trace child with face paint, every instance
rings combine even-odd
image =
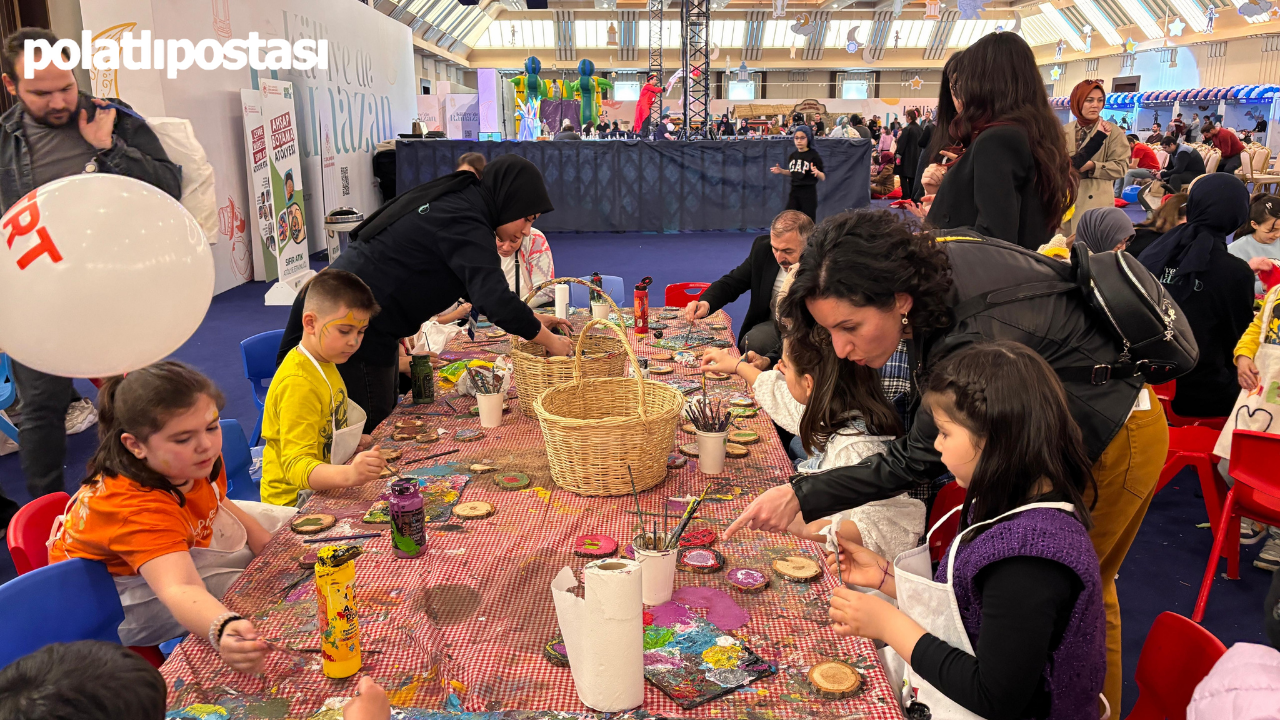
[[[363,433],[365,412],[348,398],[346,387],[336,365],[346,362],[359,348],[371,317],[378,312],[378,305],[366,284],[352,273],[327,268],[307,283],[302,340],[284,359],[273,378],[267,395],[262,434],[265,441],[261,496],[264,503],[297,506],[313,491],[359,486],[377,479],[386,465],[370,436]]]

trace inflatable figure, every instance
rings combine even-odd
[[[580,115],[579,119],[582,126],[593,126],[598,123],[602,106],[600,94],[600,89],[612,89],[613,85],[611,81],[601,78],[592,77],[595,69],[594,62],[584,58],[578,65],[579,79],[566,85],[567,91],[571,92],[580,99]]]
[[[532,101],[535,106],[539,106],[541,99],[550,96],[551,83],[540,78],[541,62],[536,56],[529,56],[526,60],[524,66],[526,74],[509,79],[514,87],[518,106],[527,99]],[[522,133],[522,123],[517,116],[517,134]],[[535,125],[532,129],[536,136],[539,127]]]

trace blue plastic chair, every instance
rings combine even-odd
[[[0,410],[4,410],[11,406],[16,398],[16,387],[12,377],[12,370],[10,358],[6,353],[0,353]],[[6,417],[0,416],[0,431],[16,443],[18,439],[18,430]]]
[[[6,608],[0,626],[5,642],[0,645],[0,668],[49,644],[91,640],[119,643],[118,629],[125,616],[115,584],[105,565],[96,561],[74,558],[31,571],[0,586],[0,607]]]
[[[285,330],[275,330],[257,334],[240,342],[246,377],[252,385],[255,403],[259,411],[259,416],[252,436],[249,441],[250,446],[256,446],[261,438],[262,419],[265,409],[265,402],[269,386],[276,369],[276,356]]]
[[[222,453],[228,484],[228,497],[237,500],[248,500],[260,502],[260,486],[253,479],[250,472],[252,461],[251,450],[239,422],[234,419],[222,419],[220,423],[222,434]]]
[[[618,276],[602,275],[603,291],[620,307],[624,305],[625,295],[624,284],[622,278]],[[577,308],[590,308],[588,288],[575,284],[570,284],[570,306]],[[589,283],[591,283],[591,276],[579,278]]]

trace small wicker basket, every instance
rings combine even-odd
[[[576,374],[572,382],[551,387],[534,400],[534,409],[542,430],[552,477],[560,487],[583,496],[617,496],[632,493],[632,474],[636,490],[646,490],[663,482],[667,472],[667,459],[674,445],[676,429],[686,402],[683,394],[665,383],[643,380],[636,357],[629,346],[623,345],[635,371],[635,378],[586,378]],[[601,320],[591,320],[584,329],[583,334],[599,323],[621,334],[616,326]],[[581,338],[575,357],[575,368],[581,365]]]
[[[575,359],[568,357],[547,357],[544,347],[533,342],[512,338],[511,353],[514,374],[513,381],[519,392],[520,411],[529,417],[536,417],[533,409],[534,399],[549,387],[573,381],[575,375]],[[585,347],[586,356],[582,360],[582,376],[588,378],[623,377],[625,368],[627,343],[607,335],[584,335],[573,338]],[[556,278],[534,287],[525,298],[526,304],[541,290],[553,285],[575,283],[601,290],[577,278]],[[622,313],[606,293],[604,296],[621,321]]]

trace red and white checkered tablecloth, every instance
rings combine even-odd
[[[477,418],[454,416],[443,403],[416,407],[406,400],[374,434],[385,446],[400,447],[404,454],[395,464],[403,471],[448,461],[464,466],[481,461],[530,475],[531,487],[517,491],[499,490],[485,473],[473,475],[460,499],[490,501],[498,511],[488,519],[429,525],[427,552],[409,560],[395,559],[386,527],[361,524],[363,513],[384,489],[384,483],[313,497],[305,511],[334,513],[340,523],[325,535],[383,530],[383,536],[365,542],[366,553],[355,562],[364,666],[356,677],[331,681],[321,673],[318,653],[287,650],[271,653],[261,678],[230,671],[203,638],[188,638],[163,665],[171,711],[205,703],[225,708],[231,718],[308,718],[320,711],[326,699],[351,695],[359,675],[371,675],[408,718],[463,718],[480,711],[488,718],[591,716],[576,694],[569,669],[552,666],[542,656],[543,647],[558,631],[549,583],[565,564],[579,571],[589,560],[571,554],[573,538],[586,533],[607,533],[624,547],[635,530],[634,497],[586,498],[557,488],[550,476],[537,420],[522,416],[513,397],[503,423],[478,442],[391,443],[394,421],[418,417],[441,429],[479,428]],[[709,575],[677,573],[676,585],[703,585],[727,590],[753,619],[734,634],[779,670],[776,675],[691,710],[682,710],[653,685],[646,683],[644,705],[633,715],[700,718],[860,718],[892,720],[902,717],[870,640],[837,637],[828,625],[828,599],[835,580],[828,574],[813,584],[794,584],[776,577],[765,592],[748,596],[729,589],[723,572]],[[225,595],[227,607],[250,618],[265,637],[284,648],[318,647],[314,580],[310,576],[285,596],[284,588],[304,573],[295,561],[309,549],[297,535],[282,530]],[[789,477],[791,465],[764,412],[738,423],[761,434],[747,458],[728,461],[715,489],[722,497],[704,503],[699,521],[723,530],[757,494]],[[733,567],[769,568],[773,558],[798,552],[820,559],[816,545],[787,536],[747,531],[715,546]],[[809,666],[826,659],[841,659],[861,669],[865,687],[854,697],[836,701],[819,698],[805,679]],[[644,511],[661,510],[664,497],[698,494],[708,482],[692,462],[640,497]],[[449,349],[470,356],[507,346],[465,344],[459,335]],[[714,395],[747,391],[740,379],[709,384]],[[656,350],[627,330],[633,346],[642,357]],[[450,397],[449,402],[465,414],[474,400]],[[668,319],[668,338],[678,336],[684,321]],[[698,377],[694,369],[678,368],[665,378]],[[457,447],[461,452],[428,462],[420,458]],[[722,312],[700,324],[730,322]],[[677,445],[694,439],[678,432]],[[588,318],[573,316],[578,328]]]

